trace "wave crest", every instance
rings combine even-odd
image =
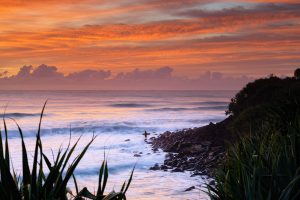
[[[111,107],[124,108],[138,108],[147,107],[151,107],[151,106],[150,104],[146,104],[132,103],[116,103],[114,104],[110,104]]]
[[[5,116],[5,117],[14,118],[30,117],[40,116],[40,114],[38,113],[5,113]],[[3,117],[4,115],[4,114],[1,114],[0,117]]]
[[[224,105],[222,106],[211,106],[195,107],[191,108],[177,107],[166,107],[154,109],[147,109],[146,111],[158,112],[167,111],[173,112],[180,111],[187,111],[192,110],[190,111],[197,110],[218,110],[223,111],[227,109],[228,107]]]

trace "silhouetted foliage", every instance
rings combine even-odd
[[[269,78],[259,79],[249,84],[239,92],[236,95],[231,101],[227,114],[232,116],[233,120],[232,126],[233,130],[238,131],[243,134],[241,139],[227,151],[226,160],[222,166],[215,175],[217,185],[214,187],[208,186],[212,200],[226,200],[255,199],[259,200],[270,199],[278,199],[282,200],[295,199],[300,199],[300,92],[300,70],[296,69],[294,78],[285,78],[281,79],[272,75]]]
[[[97,192],[93,194],[85,187],[81,190],[79,190],[74,172],[83,157],[96,137],[94,135],[81,151],[76,155],[74,159],[72,158],[77,150],[76,148],[80,138],[71,146],[71,132],[68,146],[65,148],[60,147],[56,155],[53,154],[53,163],[44,153],[41,137],[41,125],[46,102],[41,113],[40,120],[36,137],[36,142],[33,158],[33,162],[29,162],[28,157],[30,155],[26,148],[28,147],[25,143],[22,129],[14,119],[12,119],[16,124],[21,138],[22,152],[21,154],[22,160],[21,166],[22,174],[17,174],[14,168],[9,162],[13,160],[9,152],[10,152],[8,136],[8,130],[6,124],[6,120],[5,115],[3,118],[4,138],[2,138],[1,128],[0,131],[0,200],[69,200],[86,200],[90,199],[95,200],[126,200],[126,193],[131,183],[134,170],[133,168],[128,181],[124,182],[120,191],[118,192],[113,191],[107,194],[104,194],[108,179],[108,168],[107,161],[105,156],[99,171],[99,179]],[[72,176],[74,181],[76,192],[75,196],[67,186]]]
[[[248,84],[232,99],[230,104],[226,113],[234,117],[234,122],[233,127],[240,131],[258,128],[268,123],[281,128],[286,123],[290,123],[299,111],[300,105],[300,82],[293,78],[283,78],[283,79],[273,76],[272,77],[257,80]]]
[[[299,80],[300,78],[300,68],[297,68],[294,73],[294,77]]]
[[[285,200],[300,199],[300,194],[299,190],[300,186],[300,117],[294,119],[295,122],[287,126],[285,131],[278,130],[271,127],[265,127],[250,137],[246,137],[227,151],[227,158],[221,169],[217,172],[215,178],[217,183],[216,187],[208,186],[212,200],[239,200],[243,199],[248,200],[257,200],[274,199]]]

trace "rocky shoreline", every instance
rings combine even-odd
[[[156,137],[150,138],[150,142],[153,148],[153,151],[160,149],[167,153],[166,157],[162,165],[157,164],[149,169],[151,170],[162,170],[174,172],[192,171],[192,175],[190,176],[204,175],[211,177],[213,172],[224,159],[226,150],[228,144],[235,140],[229,129],[232,120],[230,117],[220,122],[215,124],[214,123],[198,128],[186,129],[174,132],[166,132]]]

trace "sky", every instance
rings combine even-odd
[[[218,0],[118,0],[114,1],[108,0],[34,0],[26,1],[22,0],[6,1],[0,0],[0,88],[54,89],[63,84],[65,88],[72,89],[78,86],[91,89],[150,89],[161,88],[170,89],[174,88],[191,89],[237,89],[253,79],[271,74],[281,75],[291,75],[296,67],[300,65],[300,2],[293,0],[244,0],[228,1]],[[97,86],[92,85],[90,81],[94,81]],[[78,84],[79,80],[86,84]]]

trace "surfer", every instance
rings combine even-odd
[[[149,133],[145,130],[145,131],[143,135],[145,136],[145,140],[147,140],[147,136],[151,134]]]

